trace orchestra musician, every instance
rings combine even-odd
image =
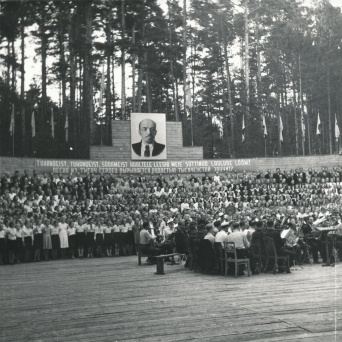
[[[285,247],[285,242],[281,237],[281,235],[280,230],[276,230],[274,227],[274,221],[272,220],[268,220],[267,223],[267,230],[268,231],[264,232],[264,236],[269,237],[273,239],[275,248],[278,255],[282,256],[283,255],[289,255],[293,257],[295,256],[295,253],[289,250]],[[287,273],[291,273],[290,269],[285,266],[285,270]],[[268,266],[271,268],[272,264]],[[279,269],[281,266],[280,264]]]
[[[314,227],[313,224],[314,221],[312,216],[311,216],[305,221],[303,221],[301,228],[304,238],[305,243],[309,245],[311,248],[312,253],[313,257],[313,260],[315,264],[319,263],[318,256],[318,251],[322,251],[322,248],[324,251],[325,247],[323,243],[323,247],[320,238],[321,240],[321,232]]]

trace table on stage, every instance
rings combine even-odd
[[[335,225],[337,226],[320,227],[316,227],[319,231],[324,232],[333,232],[340,228],[340,225]],[[328,235],[326,238],[326,264],[321,266],[330,266],[330,261],[329,248]]]

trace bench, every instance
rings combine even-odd
[[[164,266],[165,258],[167,257],[171,257],[172,261],[171,260],[171,265],[173,265],[175,264],[174,257],[177,256],[185,256],[185,254],[179,253],[172,253],[174,254],[169,254],[156,256],[154,257],[157,261],[156,266],[156,273],[154,274],[160,275],[164,275]]]

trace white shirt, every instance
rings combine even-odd
[[[215,242],[221,242],[223,248],[224,246],[224,242],[228,242],[228,234],[223,230],[222,230],[216,234],[215,238]]]
[[[214,246],[215,238],[212,234],[213,233],[207,233],[207,235],[203,238],[209,240],[211,242],[212,246]]]

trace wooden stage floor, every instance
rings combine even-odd
[[[324,341],[342,341],[342,262],[334,267],[322,267],[318,265],[305,265],[303,270],[294,271],[290,274],[264,274],[252,276],[228,277],[207,275],[188,271],[184,266],[165,266],[166,275],[155,275],[155,266],[144,265],[138,266],[136,256],[110,258],[65,260],[5,266],[0,266],[0,303],[1,307],[0,330],[0,341],[180,341],[187,340],[210,341]]]

